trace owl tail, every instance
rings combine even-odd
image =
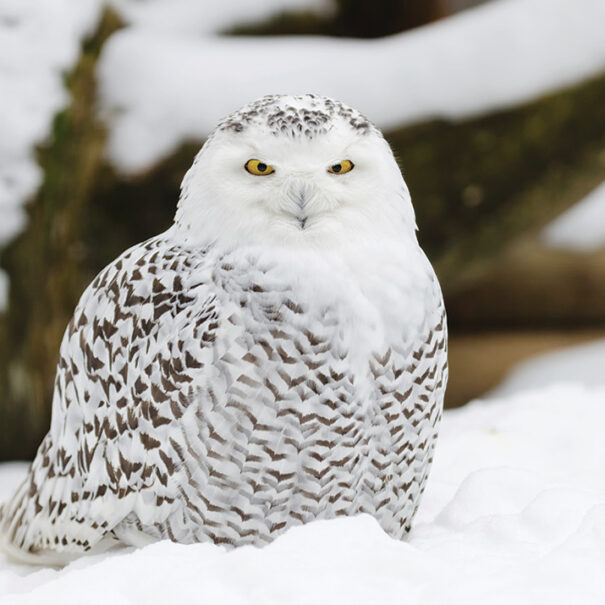
[[[26,477],[9,500],[0,506],[0,552],[4,552],[11,561],[33,565],[61,567],[84,555],[100,554],[116,546],[117,539],[99,537],[95,540],[93,547],[85,551],[80,548],[71,547],[75,534],[92,530],[70,520],[59,517],[52,518],[46,505],[42,506],[37,502],[35,485],[32,481],[33,468],[30,468]],[[46,482],[54,481],[53,487],[59,492],[65,491],[69,485],[69,477],[56,477]]]
[[[28,510],[29,473],[10,500],[0,505],[0,550],[13,562],[34,565],[42,565],[61,566],[67,563],[58,554],[48,550],[34,550],[26,548],[25,544],[19,545],[19,534],[21,534]]]
[[[30,481],[31,469],[10,500],[0,506],[0,551],[7,555],[10,560],[17,563],[25,563],[31,565],[41,565],[59,567],[64,566],[75,558],[72,553],[60,552],[44,548],[36,548],[35,544],[38,540],[31,540],[31,531],[35,529],[37,519],[33,509],[33,504],[30,492]]]
[[[17,546],[16,542],[18,529],[26,513],[27,492],[29,477],[26,477],[10,500],[4,503],[0,507],[0,549],[11,561],[19,563],[38,564],[42,565],[47,564],[54,565],[57,564],[46,560],[42,553],[33,552]]]

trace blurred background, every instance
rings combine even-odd
[[[170,226],[183,175],[216,120],[265,93],[317,93],[333,96],[361,110],[383,130],[400,163],[416,208],[420,239],[442,282],[449,317],[451,371],[446,406],[455,407],[507,385],[522,384],[529,368],[544,381],[564,377],[605,382],[605,297],[605,3],[600,0],[275,0],[209,2],[204,0],[0,0],[0,460],[32,457],[49,423],[53,380],[61,337],[82,291],[100,269],[128,247]],[[561,350],[551,355],[517,366],[535,355]]]

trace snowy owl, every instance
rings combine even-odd
[[[301,96],[266,96],[222,120],[201,149],[183,181],[174,223],[167,231],[127,250],[96,277],[80,300],[62,341],[54,391],[51,426],[23,483],[1,511],[0,542],[11,555],[35,562],[62,564],[82,554],[101,552],[119,543],[138,546],[164,538],[183,543],[207,542],[232,546],[266,544],[293,525],[344,515],[370,513],[390,536],[401,540],[409,530],[430,469],[447,379],[446,322],[439,282],[417,241],[414,213],[408,190],[387,142],[376,128],[358,112],[337,101],[309,94]]]

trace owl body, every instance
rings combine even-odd
[[[175,225],[163,234],[127,250],[94,280],[82,297],[62,342],[54,394],[51,427],[22,486],[2,510],[0,525],[4,548],[20,558],[60,563],[86,552],[98,552],[119,542],[138,546],[161,538],[186,543],[206,541],[233,546],[267,543],[293,525],[344,515],[371,513],[389,535],[401,539],[409,529],[430,468],[447,377],[446,330],[443,304],[437,279],[414,238],[354,229],[355,215],[341,219],[350,226],[325,228],[336,212],[299,174],[288,180],[279,195],[294,203],[294,211],[264,239],[246,236],[250,226],[243,221],[239,239],[209,234],[207,221],[195,223],[195,213],[183,209],[193,198],[196,174],[189,172]],[[318,204],[318,214],[307,210],[307,197]]]

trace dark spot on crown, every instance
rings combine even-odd
[[[359,134],[365,135],[371,132],[378,132],[372,124],[357,111],[337,101],[327,98],[309,94],[292,98],[303,106],[286,105],[286,95],[268,95],[248,105],[224,119],[216,128],[216,132],[227,131],[238,133],[242,132],[249,126],[264,127],[275,136],[285,136],[296,138],[303,136],[310,139],[328,132],[336,119],[346,123]]]

